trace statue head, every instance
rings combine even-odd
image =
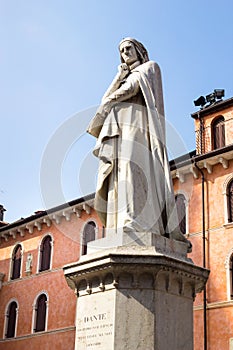
[[[123,48],[128,44],[131,46],[131,52],[133,56],[135,51],[136,53],[138,62],[139,60],[141,64],[142,64],[148,61],[149,61],[148,53],[146,49],[143,44],[139,42],[135,39],[129,37],[125,38],[120,42],[119,47],[121,58],[121,62],[123,63],[127,63],[124,58]],[[134,63],[135,62],[131,62],[130,64]],[[134,57],[131,58],[134,59]]]

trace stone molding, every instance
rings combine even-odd
[[[135,289],[146,288],[165,291],[172,294],[181,295],[190,298],[195,298],[196,294],[202,291],[209,275],[209,271],[204,269],[184,260],[180,260],[164,254],[156,252],[155,247],[118,247],[118,248],[106,250],[97,254],[93,254],[82,259],[77,263],[68,265],[64,267],[65,278],[68,284],[75,292],[80,297],[88,294],[100,292],[114,288],[117,289]]]
[[[207,304],[207,308],[208,310],[221,308],[232,307],[233,307],[233,302],[232,300],[230,301],[222,301],[210,303]],[[203,310],[203,305],[196,305],[198,306],[194,306],[194,311]]]
[[[6,281],[1,284],[4,286],[9,285],[13,283],[17,283],[28,279],[39,277],[43,275],[44,275],[61,271],[64,269],[59,267],[58,268],[54,268],[50,270],[47,270],[39,272],[26,276],[11,280]]]
[[[38,332],[31,334],[19,336],[13,337],[15,338],[10,338],[0,339],[0,343],[7,342],[12,342],[21,340],[28,339],[36,337],[47,336],[51,334],[55,334],[62,333],[66,332],[75,331],[75,326],[72,326],[68,327],[59,329],[43,331],[42,332]]]

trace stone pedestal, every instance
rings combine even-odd
[[[207,280],[209,272],[202,268],[196,266],[186,257],[187,245],[157,235],[156,240],[156,246],[141,246],[137,245],[123,246],[107,249],[82,257],[78,262],[64,267],[65,277],[69,286],[77,292],[76,337],[75,350],[153,350],[193,350],[193,300],[196,294],[202,291]]]

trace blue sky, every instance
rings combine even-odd
[[[194,126],[190,114],[196,110],[192,101],[201,95],[205,95],[217,88],[225,89],[226,98],[233,97],[233,23],[232,19],[233,7],[232,0],[213,1],[201,0],[145,0],[139,3],[135,1],[53,0],[0,0],[0,97],[1,134],[0,143],[1,150],[0,201],[7,210],[5,218],[9,222],[31,215],[34,211],[72,199],[93,191],[97,164],[90,154],[96,140],[85,134],[85,129],[92,116],[93,106],[97,106],[102,96],[115,74],[119,63],[118,44],[123,37],[132,36],[142,42],[148,50],[150,58],[159,63],[162,71],[166,118],[184,142],[183,150],[178,149],[176,156],[184,150],[190,151],[195,148]],[[62,196],[54,197],[51,202],[44,198],[48,187],[56,182],[56,177],[60,180]],[[60,169],[53,166],[53,158],[45,158],[53,144],[54,158],[59,158]],[[48,184],[44,186],[45,176],[48,176]],[[71,123],[75,115],[75,124]]]

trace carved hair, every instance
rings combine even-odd
[[[121,47],[122,43],[128,41],[134,44],[138,57],[141,63],[142,64],[148,61],[149,61],[148,53],[146,49],[143,44],[138,41],[135,39],[128,37],[122,40],[119,45],[119,51],[120,49],[120,45]],[[121,62],[124,63],[122,56],[121,57]]]

